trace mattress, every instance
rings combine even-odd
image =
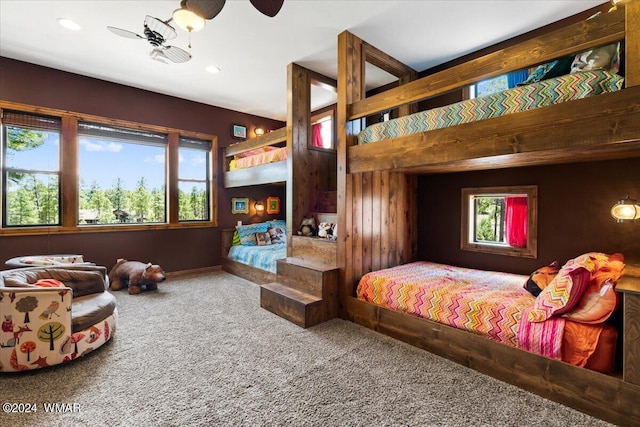
[[[257,268],[271,272],[276,274],[276,267],[278,259],[286,258],[286,244],[271,244],[273,245],[259,246],[236,245],[231,247],[228,256],[229,259]]]
[[[607,338],[613,333],[605,324],[593,325],[582,324],[559,317],[553,317],[543,322],[534,323],[527,320],[527,315],[536,298],[523,288],[528,276],[499,272],[477,270],[424,261],[420,261],[366,274],[361,279],[357,288],[357,298],[379,306],[424,318],[483,336],[498,342],[576,365],[597,370],[611,369],[615,363],[615,338],[613,346]],[[593,354],[597,355],[597,366],[588,366]],[[601,334],[605,339],[600,340]]]
[[[287,159],[287,147],[268,147],[263,147],[263,149],[245,156],[234,158],[230,163],[229,170],[234,170],[253,167],[256,166],[281,161]]]
[[[601,70],[579,72],[518,87],[490,95],[461,102],[443,107],[417,113],[367,127],[358,136],[358,143],[362,144],[400,137],[423,132],[501,116],[592,96],[621,89],[624,80],[621,76]]]

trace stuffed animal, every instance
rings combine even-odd
[[[164,281],[166,278],[164,271],[160,266],[149,263],[146,264],[138,261],[128,261],[125,259],[119,259],[109,273],[110,289],[116,291],[128,286],[130,295],[138,294],[142,292],[143,288],[148,291],[157,289],[157,284]]]
[[[550,264],[546,266],[540,268],[533,272],[532,274],[526,282],[524,288],[528,291],[533,295],[537,297],[544,288],[555,278],[559,271],[559,264],[556,260]]]
[[[315,218],[313,217],[304,217],[301,224],[300,228],[298,231],[298,235],[307,236],[314,236],[316,233]]]
[[[326,222],[321,222],[318,227],[317,235],[320,237],[330,239],[333,231],[333,224]]]

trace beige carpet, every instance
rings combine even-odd
[[[607,424],[578,412],[351,323],[335,320],[304,330],[259,307],[259,287],[221,271],[170,279],[156,292],[130,297],[125,291],[118,291],[119,326],[111,342],[87,356],[68,364],[23,374],[4,374],[0,376],[0,402],[36,403],[38,412],[26,414],[0,414],[0,426],[380,426],[598,426]],[[70,413],[45,413],[44,403],[67,403]]]

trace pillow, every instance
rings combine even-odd
[[[604,70],[615,74],[619,71],[620,65],[619,43],[615,43],[609,45],[582,52],[576,55],[571,65],[571,73],[583,71]]]
[[[255,237],[257,245],[260,246],[270,245],[272,244],[270,234],[267,232],[260,232],[255,234]]]
[[[48,279],[41,279],[37,280],[34,284],[39,287],[65,287],[64,283],[58,280],[54,279],[46,278]]]
[[[569,268],[565,268],[565,264],[558,274],[551,282],[548,286],[543,289],[534,302],[532,309],[529,313],[528,318],[529,322],[542,322],[554,315],[559,315],[572,309],[576,304],[589,283],[591,272],[584,267]]]
[[[568,56],[551,62],[539,65],[529,76],[526,80],[517,85],[520,86],[538,82],[540,81],[565,75],[570,73],[572,64],[575,58],[574,56]]]
[[[540,322],[544,321],[553,315],[559,315],[569,312],[578,302],[592,279],[592,275],[600,270],[605,271],[609,270],[609,255],[602,253],[590,252],[570,260],[562,267],[555,279],[538,295],[527,319],[532,322]],[[615,254],[611,256],[613,265],[617,263],[622,264],[618,259],[623,258],[621,254]]]
[[[564,315],[568,319],[582,323],[592,324],[601,323],[607,320],[619,306],[620,300],[619,296],[615,290],[615,285],[622,274],[624,267],[624,255],[615,253],[609,256],[607,262],[602,264],[596,272],[592,273],[590,282],[581,299],[574,309]]]
[[[242,245],[249,246],[256,246],[257,244],[255,235],[258,233],[264,233],[268,231],[269,225],[266,221],[262,223],[253,224],[247,225],[237,226],[236,229],[239,235],[240,239]]]
[[[265,146],[250,150],[234,155],[234,159],[236,160],[242,158],[260,154],[270,151],[278,149],[278,147],[269,146]]]
[[[557,276],[559,269],[559,264],[556,260],[550,264],[540,268],[533,272],[529,278],[524,284],[524,288],[532,294],[537,297],[544,288]]]
[[[272,227],[276,228],[278,227],[282,228],[286,231],[287,226],[286,221],[287,220],[278,219],[277,220],[273,220],[269,221],[268,222],[271,228]]]
[[[237,230],[235,230],[233,234],[232,242],[232,246],[238,246],[242,244],[241,241],[240,236]]]
[[[286,232],[286,228],[280,227],[270,227],[268,231],[271,241],[272,244],[279,244],[283,243],[286,244],[287,242]]]

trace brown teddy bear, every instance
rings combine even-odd
[[[164,281],[166,278],[164,271],[160,266],[149,263],[146,264],[138,261],[129,261],[125,259],[119,259],[109,273],[110,289],[116,291],[128,286],[130,295],[142,293],[143,287],[148,291],[157,289],[157,284]]]

